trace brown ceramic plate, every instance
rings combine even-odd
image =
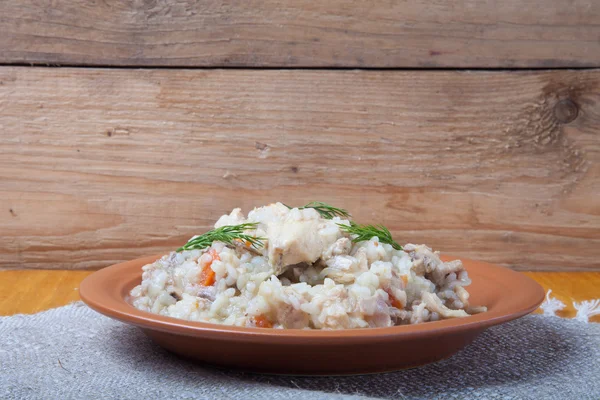
[[[463,318],[396,327],[322,331],[318,330],[289,330],[233,327],[216,324],[193,322],[152,314],[135,309],[127,300],[129,291],[141,281],[141,267],[156,260],[156,255],[111,266],[96,272],[85,279],[80,286],[80,297],[93,309],[109,317],[137,326],[159,345],[181,356],[209,364],[237,368],[249,371],[282,374],[332,375],[386,372],[423,365],[449,357],[471,342],[487,328],[524,316],[537,308],[544,298],[544,291],[535,281],[520,273],[494,265],[462,259],[473,283],[468,289],[471,294],[471,304],[488,306],[487,312]]]

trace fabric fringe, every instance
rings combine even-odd
[[[555,298],[551,298],[550,295],[552,292],[551,288],[546,295],[546,300],[540,305],[540,309],[543,311],[543,315],[557,317],[556,312],[563,309],[567,306],[559,300]]]
[[[581,322],[588,323],[590,318],[596,315],[600,315],[600,299],[593,300],[589,300],[581,302],[573,302],[573,306],[577,311],[576,315],[573,319]],[[551,289],[547,291],[546,298],[539,307],[542,311],[543,315],[549,317],[557,317],[556,312],[564,309],[566,305],[556,298],[550,296],[552,292]]]
[[[584,322],[588,322],[590,317],[597,315],[600,315],[600,299],[584,301],[580,303],[574,301],[573,305],[577,312],[575,319]]]

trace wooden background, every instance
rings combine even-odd
[[[592,1],[413,1],[249,2],[125,1],[0,1],[0,268],[96,269],[123,260],[171,249],[208,228],[220,215],[239,205],[245,210],[279,199],[293,205],[321,199],[352,210],[358,221],[386,224],[400,242],[425,242],[445,252],[529,270],[600,270],[600,68],[600,2]]]
[[[476,67],[598,67],[600,63],[600,3],[596,0],[399,0],[296,0],[292,1],[212,0],[3,0],[0,4],[0,61],[7,63],[35,63],[124,66],[195,66],[278,67],[443,67],[471,68]]]

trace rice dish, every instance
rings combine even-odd
[[[132,289],[130,301],[137,309],[170,317],[235,326],[296,329],[340,329],[384,327],[466,317],[475,313],[486,311],[485,307],[472,307],[466,288],[471,282],[460,260],[441,262],[438,253],[423,245],[408,244],[399,246],[384,227],[361,226],[351,221],[350,215],[345,211],[325,213],[317,206],[290,208],[280,202],[251,210],[246,217],[239,208],[219,218],[213,231],[191,239],[188,245],[144,266],[141,284]]]

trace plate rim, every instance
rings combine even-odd
[[[527,289],[529,293],[510,307],[502,304],[486,312],[467,317],[418,324],[376,328],[365,328],[330,330],[276,329],[230,326],[204,322],[190,321],[151,313],[136,309],[124,298],[132,276],[138,275],[141,282],[141,267],[156,260],[165,254],[160,254],[140,258],[112,265],[99,270],[86,277],[79,286],[79,294],[84,303],[94,310],[106,316],[143,329],[148,329],[186,336],[212,338],[222,340],[226,337],[237,341],[260,342],[270,340],[272,344],[309,344],[313,342],[335,344],[337,340],[343,339],[345,345],[351,342],[362,342],[366,339],[380,341],[429,337],[473,331],[478,331],[525,316],[539,307],[545,296],[543,288],[533,279],[519,272],[493,264],[460,257],[444,256],[443,259],[461,259],[467,271],[476,269],[498,274],[498,276],[512,276],[520,289]],[[113,279],[124,274],[130,278],[126,281]]]

